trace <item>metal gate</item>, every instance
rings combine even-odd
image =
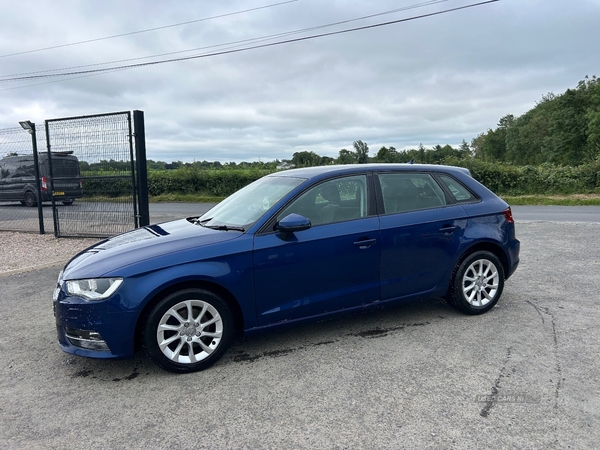
[[[44,158],[40,157],[42,188],[51,193],[54,228],[56,237],[78,236],[103,237],[126,231],[148,223],[140,223],[136,194],[136,174],[131,113],[127,111],[114,113],[46,120],[45,125],[47,152]],[[143,163],[145,163],[145,145]],[[143,112],[141,125],[143,129]],[[44,173],[50,174],[45,178]]]

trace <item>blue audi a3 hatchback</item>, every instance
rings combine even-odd
[[[158,366],[178,374],[208,368],[224,354],[236,331],[248,334],[276,326],[283,326],[412,299],[444,297],[450,305],[467,314],[483,314],[499,301],[505,281],[515,272],[519,261],[519,247],[510,206],[470,176],[466,169],[444,166],[400,164],[366,164],[342,166],[325,166],[284,171],[261,178],[221,202],[203,215],[145,227],[104,240],[75,256],[60,273],[53,298],[59,345],[66,352],[91,358],[129,358],[141,347]]]

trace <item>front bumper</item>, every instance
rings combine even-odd
[[[130,358],[134,356],[134,334],[137,316],[134,312],[108,312],[108,303],[110,299],[99,301],[86,301],[78,297],[67,296],[62,289],[57,299],[53,301],[54,312],[57,329],[58,343],[63,352],[91,358],[114,359]]]

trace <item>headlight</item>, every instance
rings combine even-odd
[[[123,282],[123,278],[99,278],[95,279],[86,279],[65,281],[66,291],[71,295],[78,296],[88,300],[102,300],[107,298],[113,294]]]
[[[53,301],[57,301],[59,297],[60,290],[63,284],[63,280],[62,278],[63,274],[63,270],[60,271],[58,278],[57,283],[53,292]]]

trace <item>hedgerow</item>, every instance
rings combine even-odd
[[[240,189],[250,183],[272,172],[268,170],[249,169],[235,170],[204,170],[193,167],[186,167],[180,169],[165,171],[151,171],[148,175],[148,195],[153,196],[171,193],[200,193],[209,195],[222,197],[227,196]]]
[[[538,194],[557,195],[596,193],[600,192],[600,161],[590,163],[574,167],[568,166],[557,166],[547,163],[537,166],[515,166],[503,163],[484,162],[474,159],[446,158],[442,163],[468,168],[476,179],[499,195],[534,195]],[[266,169],[201,169],[194,167],[184,167],[173,170],[152,170],[148,172],[148,195],[153,196],[168,194],[198,194],[219,197],[225,197],[263,176],[274,171]],[[99,196],[116,197],[129,194],[132,190],[131,178],[94,177],[83,179],[84,196]]]
[[[474,178],[496,193],[503,195],[531,195],[538,194],[561,195],[595,193],[600,191],[600,162],[594,162],[574,167],[568,166],[557,166],[547,163],[537,166],[514,166],[510,164],[482,162],[478,160],[446,160],[445,163],[465,167],[470,170]]]

